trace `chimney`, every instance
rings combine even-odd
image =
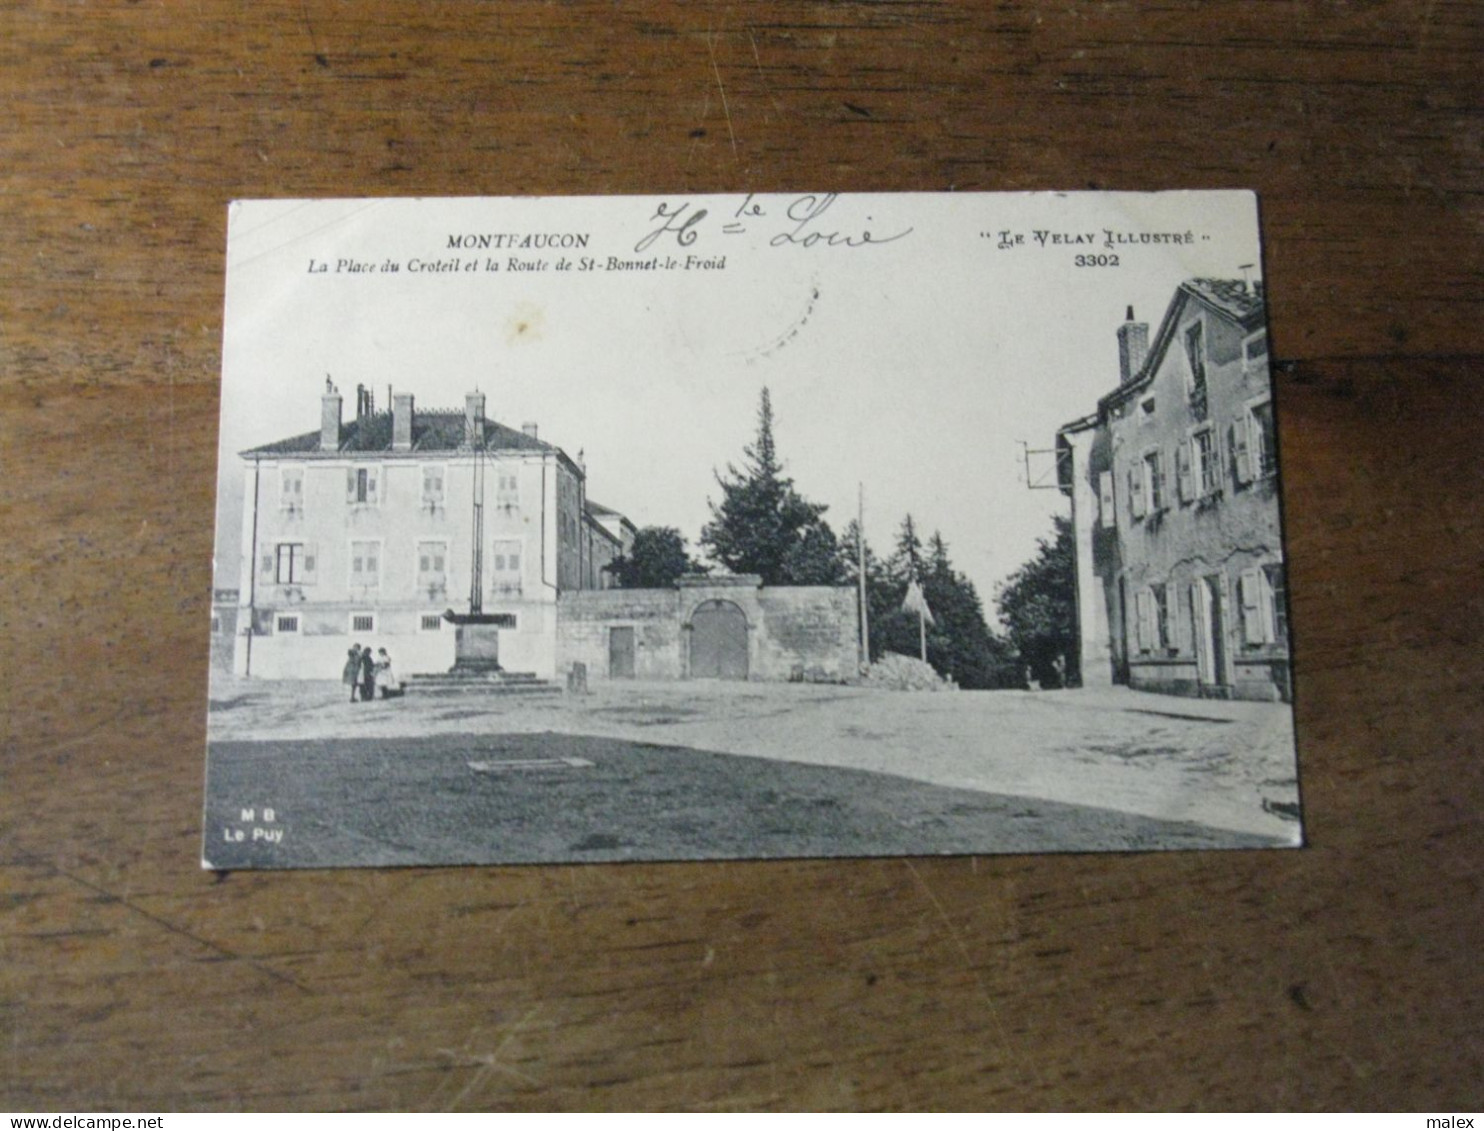
[[[1118,328],[1117,334],[1119,349],[1120,383],[1125,384],[1134,378],[1142,368],[1148,352],[1148,323],[1134,322],[1134,314],[1131,304],[1127,309],[1126,322]]]
[[[396,393],[392,395],[393,411],[393,430],[392,447],[394,451],[408,451],[412,449],[413,432],[414,398],[410,393]]]
[[[466,394],[466,403],[464,441],[465,446],[474,447],[482,438],[482,422],[485,412],[485,395],[481,392],[475,391]]]
[[[522,424],[522,430],[525,435],[534,440],[538,439],[538,423],[533,421],[529,421]]]
[[[320,449],[326,451],[335,451],[339,449],[342,412],[342,397],[327,377],[325,392],[322,396],[322,420],[321,424]]]

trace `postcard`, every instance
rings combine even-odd
[[[229,207],[203,858],[214,869],[1260,848],[1302,843],[1277,449],[1256,197],[1244,190],[1158,193],[665,195],[652,197],[250,200]]]

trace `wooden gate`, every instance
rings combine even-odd
[[[712,600],[700,604],[692,618],[690,675],[694,678],[715,678],[744,680],[748,679],[748,629],[745,613],[730,601]]]

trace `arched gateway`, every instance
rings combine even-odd
[[[749,648],[747,619],[742,609],[729,600],[708,600],[699,605],[691,618],[690,673],[692,678],[714,678],[746,680],[749,674]]]

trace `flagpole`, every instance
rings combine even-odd
[[[858,483],[858,523],[857,527],[858,559],[858,577],[861,635],[861,664],[863,668],[870,664],[869,616],[867,594],[866,561],[864,539],[863,514],[863,483]]]

